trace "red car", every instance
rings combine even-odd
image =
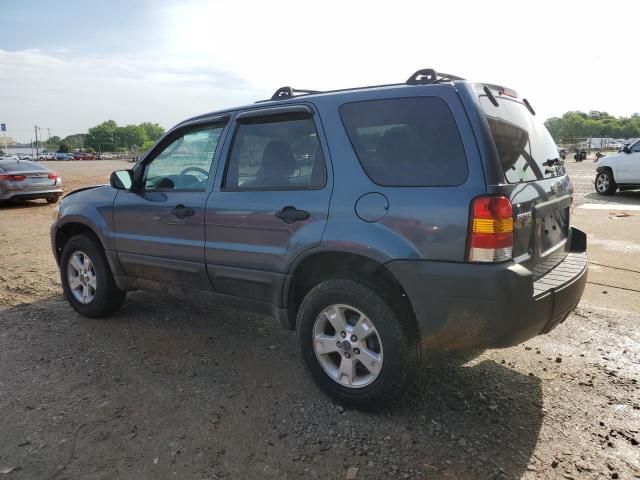
[[[81,152],[73,154],[73,159],[76,160],[96,160],[96,156],[92,154],[83,152]]]

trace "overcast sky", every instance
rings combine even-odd
[[[640,112],[640,63],[638,57],[640,2],[632,0],[587,1],[420,1],[325,0],[307,1],[97,0],[0,0],[0,122],[7,123],[8,135],[22,142],[31,140],[35,124],[61,137],[82,131],[108,118],[122,124],[150,121],[169,127],[188,116],[270,97],[277,87],[285,85],[319,90],[371,84],[402,82],[417,68],[429,67],[473,80],[507,85],[529,99],[542,118],[561,114],[568,110],[605,110],[617,116]]]

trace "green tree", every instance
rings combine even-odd
[[[84,147],[84,145],[86,134],[74,134],[66,137],[61,140],[61,143],[64,143],[68,145],[70,149],[80,149]]]
[[[99,151],[114,151],[116,147],[116,143],[115,134],[118,127],[116,122],[112,120],[108,120],[94,127],[89,129],[85,139],[85,145]]]
[[[630,117],[614,117],[606,112],[598,111],[591,111],[588,113],[577,111],[570,111],[565,113],[562,117],[553,117],[546,120],[545,124],[554,139],[558,142],[571,139],[583,137],[596,137],[629,138],[640,137],[640,114],[635,114]]]
[[[145,129],[139,125],[128,125],[124,127],[116,127],[114,135],[115,141],[117,148],[123,148],[126,150],[140,148],[148,138]]]
[[[45,146],[48,148],[54,148],[61,143],[62,139],[58,136],[52,136],[46,143],[45,141]]]
[[[65,143],[60,143],[58,147],[58,152],[64,153],[68,153],[70,150],[69,145]]]
[[[157,140],[165,133],[165,129],[156,123],[145,122],[138,125],[143,128],[146,133],[147,139],[155,142]]]

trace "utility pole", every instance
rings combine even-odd
[[[51,138],[50,132],[50,128],[47,128],[48,136],[48,148],[51,148],[50,144]]]
[[[35,131],[36,149],[36,157],[40,158],[39,157],[38,142],[38,125],[34,126]]]

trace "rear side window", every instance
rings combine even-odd
[[[517,101],[501,96],[497,99],[498,106],[494,105],[486,95],[480,95],[480,101],[491,130],[506,179],[509,183],[516,183],[533,181],[556,177],[565,174],[564,166],[558,162],[558,150],[553,139],[542,122],[529,111],[525,105]]]
[[[325,162],[314,122],[308,113],[292,113],[242,119],[238,124],[230,154],[224,184],[224,190],[288,190],[322,188],[325,184],[326,173]]]
[[[345,104],[340,109],[340,115],[353,147],[367,175],[377,184],[384,186],[453,186],[462,184],[467,179],[468,169],[466,157],[459,132],[453,116],[448,106],[442,99],[435,97],[420,97],[368,101]]]

